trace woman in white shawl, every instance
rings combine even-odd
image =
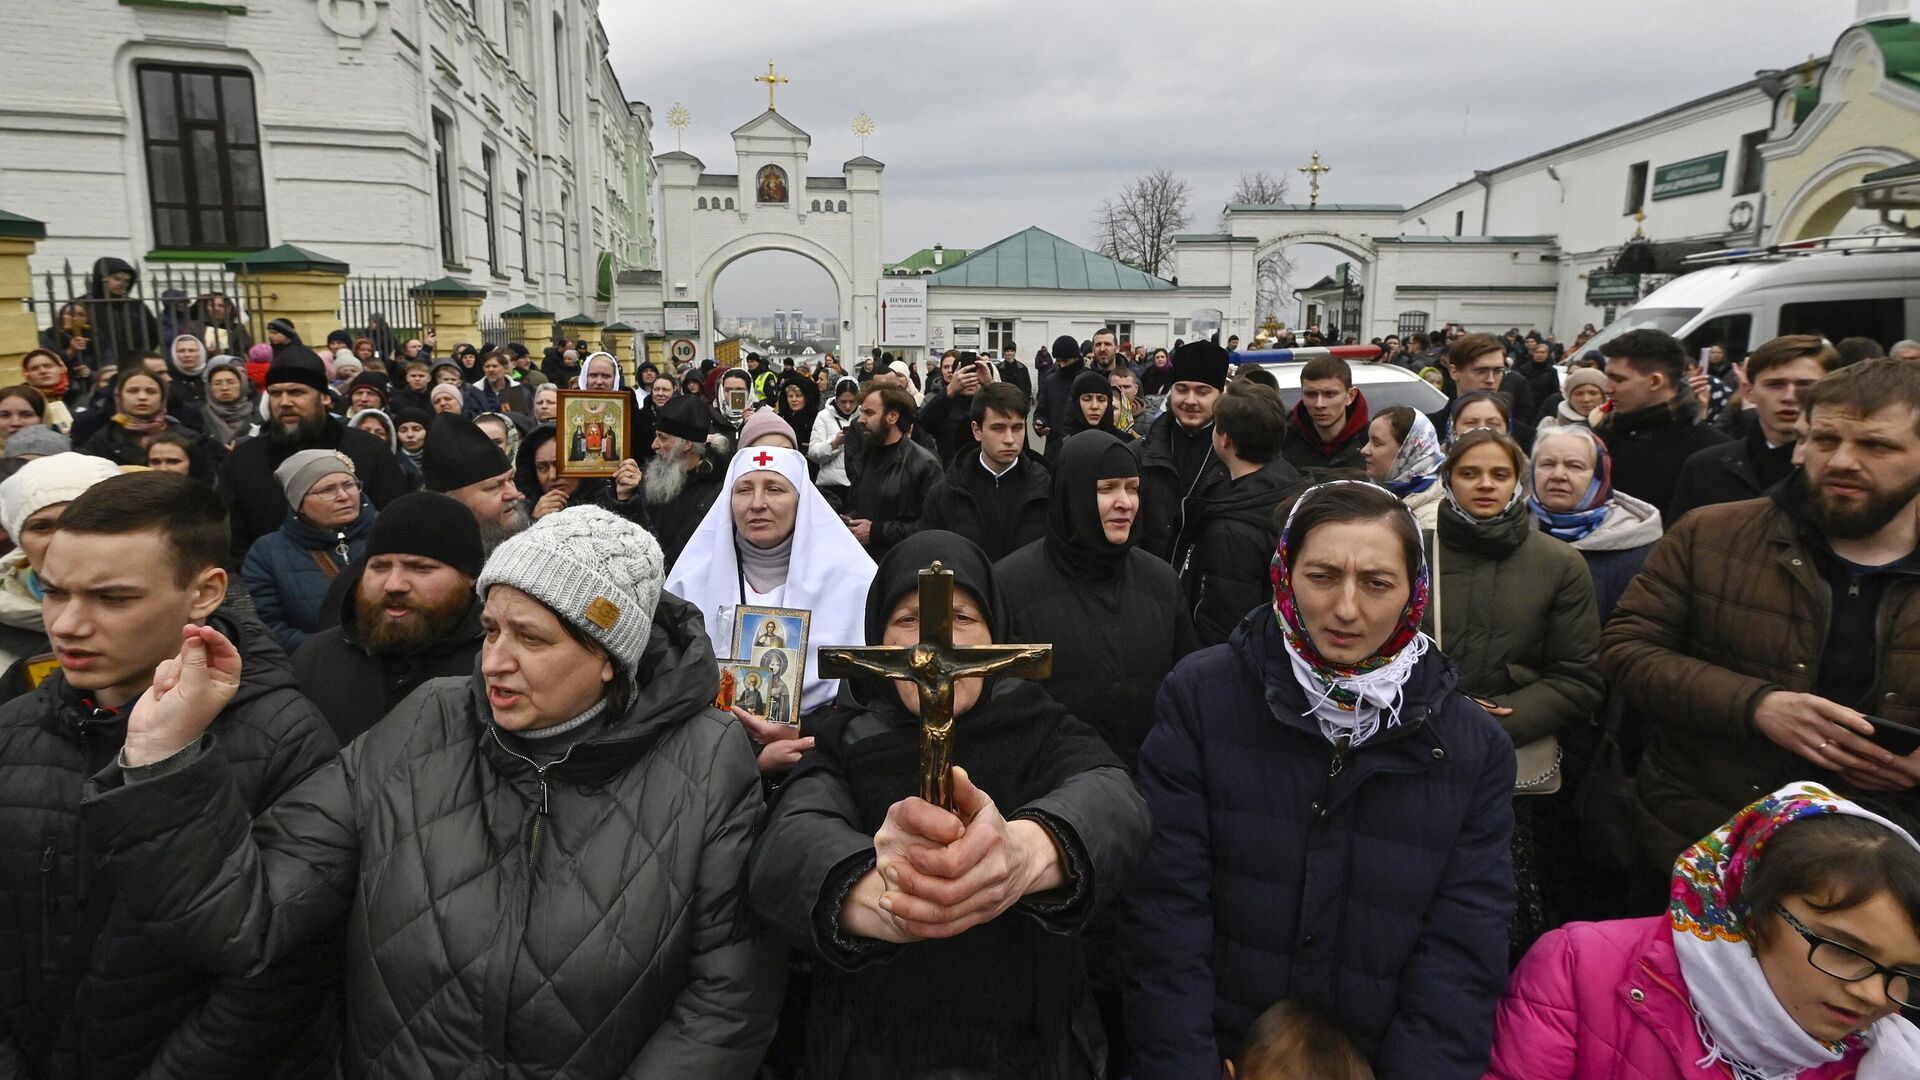
[[[802,714],[830,705],[839,690],[838,680],[824,680],[818,674],[818,649],[823,645],[856,645],[865,643],[864,604],[876,566],[810,481],[806,456],[785,447],[763,446],[741,451],[732,457],[724,488],[727,498],[715,501],[667,575],[666,590],[700,609],[717,656],[732,656],[735,610],[741,605],[809,610],[810,616],[801,692]],[[759,759],[763,774],[784,772],[812,742],[789,726],[734,709],[761,748]]]

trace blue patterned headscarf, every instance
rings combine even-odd
[[[1529,506],[1550,535],[1569,543],[1587,537],[1601,525],[1612,508],[1611,460],[1604,443],[1585,429],[1570,428],[1566,430],[1552,429],[1542,434],[1542,438],[1561,435],[1582,439],[1592,447],[1595,455],[1593,475],[1587,490],[1573,510],[1562,512],[1550,510],[1538,500],[1538,439],[1535,445],[1534,467],[1536,475],[1530,485]]]

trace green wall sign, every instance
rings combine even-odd
[[[1652,200],[1660,200],[1719,189],[1723,184],[1728,156],[1726,150],[1717,153],[1662,166],[1655,170],[1651,195]]]
[[[1631,273],[1615,274],[1592,273],[1588,278],[1587,303],[1595,305],[1600,305],[1624,301],[1629,303],[1639,299],[1640,275]]]

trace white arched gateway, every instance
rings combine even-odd
[[[843,348],[877,339],[877,281],[881,273],[882,213],[880,178],[884,165],[864,155],[845,162],[838,176],[808,176],[809,135],[772,109],[732,132],[738,165],[735,174],[710,174],[696,156],[679,151],[658,155],[661,299],[670,311],[698,304],[698,331],[683,332],[696,341],[700,356],[711,356],[720,336],[714,324],[712,296],[715,281],[729,264],[756,251],[782,251],[800,255],[822,266],[838,290],[838,320]],[[682,337],[670,321],[667,338]]]

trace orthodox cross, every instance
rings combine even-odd
[[[952,811],[953,807],[951,773],[954,685],[957,680],[1001,674],[1044,679],[1051,673],[1051,645],[1003,645],[957,646],[952,643],[954,574],[937,561],[919,573],[920,641],[916,645],[821,648],[818,653],[819,674],[827,678],[846,678],[866,674],[917,684],[922,730],[921,759],[921,798]]]
[[[775,65],[770,59],[766,75],[755,76],[753,81],[766,83],[769,94],[769,111],[775,111],[775,92],[777,85],[789,83],[790,80],[775,73]]]
[[[1298,167],[1298,171],[1308,174],[1310,179],[1310,207],[1317,206],[1320,174],[1332,171],[1332,166],[1321,163],[1320,155],[1316,150],[1312,155],[1311,164]]]

